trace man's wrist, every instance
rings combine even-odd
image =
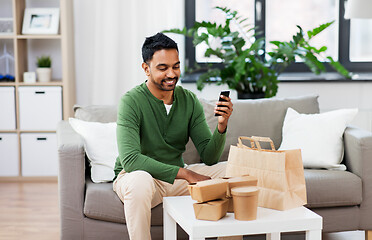
[[[176,174],[176,179],[183,179],[187,180],[188,174],[188,170],[184,168],[180,167],[177,176]]]
[[[222,134],[226,133],[227,127],[227,125],[223,126],[222,124],[218,124],[218,128],[217,126],[218,130],[218,131],[221,135]]]

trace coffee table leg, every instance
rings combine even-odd
[[[164,240],[177,240],[176,223],[174,220],[168,213],[165,207],[163,210],[163,228]]]
[[[309,230],[311,231],[306,231],[306,240],[321,240],[321,230]]]
[[[280,232],[275,232],[277,233],[267,233],[266,236],[266,240],[280,240]]]

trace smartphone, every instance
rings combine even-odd
[[[223,95],[229,97],[230,93],[230,91],[226,90],[228,91],[221,91],[219,96]],[[219,98],[219,102],[223,101],[227,101],[226,100],[220,97]],[[216,113],[215,112],[215,116],[221,116],[220,114]],[[223,107],[225,105],[216,105],[219,107]]]

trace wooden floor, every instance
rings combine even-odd
[[[58,196],[58,185],[56,182],[48,183],[0,183],[0,240],[58,240],[60,232],[59,219]],[[323,235],[323,240],[364,240],[364,232],[360,231],[355,231],[351,232],[346,232],[326,234]],[[291,240],[294,238],[287,238]],[[284,240],[288,239],[283,237]]]
[[[0,239],[3,240],[35,239],[40,240],[50,240],[59,239],[59,224],[58,191],[58,185],[55,181],[54,183],[0,183]]]

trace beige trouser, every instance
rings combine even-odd
[[[187,188],[188,182],[177,178],[174,183],[170,184],[160,180],[155,179],[148,173],[144,171],[135,171],[128,173],[121,171],[113,184],[113,189],[124,204],[124,210],[126,219],[126,223],[130,239],[135,240],[146,240],[151,239],[150,230],[151,209],[162,202],[163,197],[168,196],[176,196],[189,195]],[[220,163],[210,166],[203,164],[192,164],[184,167],[200,174],[215,178],[225,176],[226,162],[220,162]]]

